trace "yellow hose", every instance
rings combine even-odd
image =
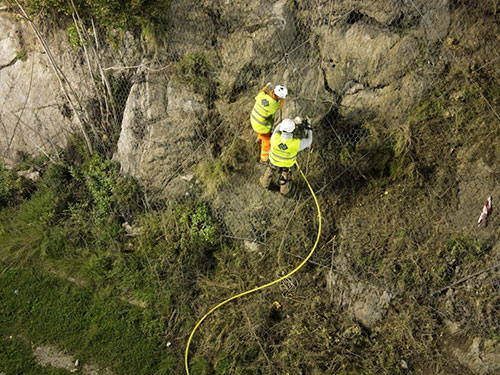
[[[233,300],[252,293],[266,288],[278,283],[291,276],[303,267],[314,253],[319,241],[321,233],[321,224],[322,220],[320,207],[316,196],[309,182],[298,164],[297,165],[300,173],[304,179],[311,193],[316,205],[318,213],[318,222],[319,222],[316,240],[311,250],[305,259],[294,269],[287,274],[273,281],[238,294],[226,299],[210,309],[195,325],[188,339],[185,351],[185,364],[186,374],[190,375],[188,362],[190,345],[193,337],[196,331],[204,320],[212,313],[220,307]]]

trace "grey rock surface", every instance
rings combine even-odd
[[[191,92],[185,87],[169,79],[164,75],[151,76],[152,73],[144,73],[144,79],[132,86],[123,116],[122,129],[114,159],[120,162],[122,172],[133,176],[139,179],[149,191],[159,191],[174,178],[185,183],[189,182],[176,175],[180,168],[204,157],[206,149],[202,147],[195,151],[200,144],[199,133],[199,127],[203,126],[202,120],[208,111],[202,97]]]
[[[60,85],[48,60],[45,52],[40,45],[28,23],[16,18],[10,13],[0,14],[0,60],[2,67],[0,71],[0,147],[0,155],[8,162],[15,161],[18,152],[37,155],[41,153],[52,154],[57,153],[57,147],[64,147],[68,135],[78,131],[74,117],[62,93]],[[55,30],[50,36],[50,42],[57,64],[65,69],[67,81],[77,90],[80,99],[86,96],[91,92],[81,64],[77,60],[63,30]]]
[[[500,345],[497,340],[485,339],[478,337],[474,337],[470,343],[464,348],[456,348],[453,350],[453,354],[459,362],[470,370],[473,374],[482,375],[495,374],[500,371]]]

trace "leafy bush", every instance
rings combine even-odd
[[[205,54],[199,53],[192,53],[187,55],[177,64],[175,72],[179,80],[185,84],[190,86],[195,92],[205,94],[211,89],[211,81],[210,77],[211,73],[211,67],[208,59]]]
[[[66,30],[66,33],[69,39],[69,41],[71,45],[77,51],[82,47],[81,40],[79,35],[75,24],[71,24]]]
[[[167,28],[167,18],[170,8],[170,0],[75,0],[74,2],[77,9],[84,22],[93,18],[110,38],[113,30],[130,31],[139,31],[143,37],[152,47],[157,48],[165,44]],[[29,14],[33,16],[42,12],[47,16],[52,15],[54,19],[60,18],[60,15],[70,16],[73,11],[70,2],[65,0],[26,0],[27,10]],[[73,46],[78,45],[76,38],[75,30],[69,30],[69,35]]]
[[[180,219],[180,223],[188,228],[188,234],[191,242],[196,245],[200,245],[204,247],[209,247],[214,245],[217,240],[217,230],[213,221],[209,213],[208,207],[204,204],[199,204],[187,211],[183,213]]]
[[[134,207],[140,206],[140,190],[138,184],[133,180],[129,178],[123,177],[119,174],[119,168],[118,164],[110,160],[106,160],[96,153],[89,161],[78,167],[70,167],[72,177],[83,184],[87,190],[90,196],[90,202],[78,202],[84,205],[91,203],[92,207],[92,216],[97,222],[102,223],[104,219],[117,214],[122,211],[128,216],[133,215]]]
[[[0,163],[0,206],[7,205],[14,195],[16,190],[16,181],[13,174],[8,170]]]

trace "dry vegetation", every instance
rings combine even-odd
[[[202,325],[195,338],[191,360],[192,375],[287,374],[291,375],[368,374],[470,374],[470,368],[456,359],[455,345],[467,351],[473,337],[500,341],[499,271],[493,267],[499,264],[498,217],[494,213],[486,227],[477,228],[475,222],[486,197],[500,192],[498,185],[500,80],[495,64],[484,65],[496,58],[497,26],[496,2],[475,10],[473,2],[454,2],[454,17],[459,17],[468,33],[455,35],[435,53],[448,58],[444,74],[401,124],[392,124],[378,118],[362,125],[364,137],[354,144],[321,148],[301,159],[319,196],[324,218],[324,229],[318,252],[304,269],[282,285],[242,299],[217,311]],[[66,371],[38,368],[22,335],[35,343],[48,342],[119,374],[181,374],[184,346],[195,321],[213,305],[232,295],[275,278],[294,267],[312,246],[317,226],[314,207],[303,182],[297,178],[297,190],[291,199],[276,198],[274,193],[246,192],[231,185],[257,180],[260,168],[243,162],[255,154],[252,142],[239,138],[220,140],[223,151],[219,159],[202,162],[196,171],[202,187],[197,196],[178,201],[144,202],[138,185],[120,176],[116,165],[97,156],[86,155],[80,143],[77,154],[63,153],[61,166],[50,165],[44,160],[26,160],[42,172],[42,180],[35,186],[26,184],[5,169],[1,169],[0,194],[0,330],[15,339],[0,338],[0,372],[62,374]],[[229,237],[217,207],[221,200],[230,200],[240,210],[262,198],[270,205],[261,209],[263,224],[256,228],[258,247],[248,250],[243,239]],[[367,326],[352,312],[357,301],[384,291],[391,297],[378,320]],[[328,140],[329,125],[325,122],[318,125],[317,134]],[[136,233],[126,232],[124,222],[132,223]],[[486,35],[480,48],[476,48],[478,35]],[[186,67],[204,60],[185,60]]]

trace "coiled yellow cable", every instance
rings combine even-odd
[[[186,374],[190,375],[188,360],[189,358],[189,350],[191,342],[196,331],[204,320],[213,312],[222,306],[231,301],[241,297],[266,288],[278,283],[294,274],[304,266],[313,254],[316,249],[320,239],[322,223],[322,219],[320,207],[316,196],[309,182],[298,164],[297,165],[300,173],[304,179],[311,193],[316,205],[318,214],[318,231],[315,242],[311,250],[305,259],[294,269],[287,274],[273,281],[238,294],[226,299],[210,309],[195,325],[188,339],[185,351],[185,364]]]

